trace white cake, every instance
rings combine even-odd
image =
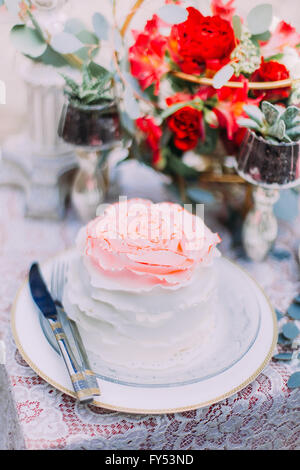
[[[190,360],[210,338],[216,322],[216,271],[213,258],[220,255],[216,247],[221,239],[207,228],[199,217],[194,216],[178,205],[168,203],[154,204],[149,201],[134,199],[109,206],[103,214],[91,222],[79,232],[76,244],[77,253],[70,268],[67,290],[68,314],[77,324],[86,348],[107,363],[133,368],[162,369]]]

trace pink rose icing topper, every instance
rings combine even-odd
[[[168,203],[153,204],[150,200],[138,199],[132,199],[110,205],[100,216],[90,222],[86,228],[86,235],[85,254],[102,274],[119,278],[135,275],[137,279],[144,276],[153,285],[175,285],[190,279],[193,272],[199,264],[209,265],[218,253],[215,247],[221,240],[219,236],[208,229],[201,218],[192,214],[178,204]]]

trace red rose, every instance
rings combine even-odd
[[[161,162],[160,140],[162,135],[162,129],[157,125],[152,117],[141,117],[136,120],[136,124],[139,129],[146,134],[146,141],[148,145],[152,151],[152,162],[154,166],[158,166]]]
[[[217,16],[210,16],[204,17],[196,8],[191,7],[187,8],[189,14],[188,19],[184,22],[172,27],[170,38],[169,45],[173,59],[177,62],[183,72],[190,73],[199,73],[203,71],[207,61],[219,61],[221,67],[229,58],[231,53],[235,47],[235,38],[233,28],[229,22]]]
[[[203,138],[204,133],[203,126],[202,112],[201,112],[196,109],[189,106],[185,106],[176,112],[168,118],[168,125],[170,129],[174,132],[174,145],[180,150],[185,151],[190,150],[196,147],[199,138]]]
[[[265,62],[263,58],[260,68],[253,73],[251,77],[251,81],[256,82],[268,82],[284,80],[289,78],[290,76],[289,72],[284,65],[279,63],[275,61],[271,61]],[[289,97],[290,93],[290,87],[287,87],[270,90],[256,90],[253,92],[256,97],[262,96],[263,94],[265,100],[276,102],[285,99]]]

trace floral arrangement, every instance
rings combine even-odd
[[[231,153],[241,144],[246,130],[238,121],[247,117],[245,106],[260,106],[263,101],[285,107],[299,104],[298,80],[300,76],[300,35],[290,24],[274,19],[271,4],[256,5],[244,19],[236,14],[234,0],[211,0],[211,16],[204,16],[199,9],[184,6],[184,2],[168,0],[147,22],[142,31],[132,31],[134,40],[128,51],[130,71],[142,90],[139,102],[141,114],[135,121],[139,139],[139,151],[142,158],[157,169],[168,173],[189,176],[197,174],[196,165],[191,165],[187,157],[192,152],[196,155],[213,155],[221,142]]]

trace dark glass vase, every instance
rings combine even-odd
[[[257,135],[251,130],[248,129],[241,146],[238,158],[238,172],[243,178],[253,184],[265,187],[273,186],[271,187],[285,188],[298,185],[300,181],[300,147],[299,142],[285,143],[274,144]]]
[[[109,177],[107,157],[110,151],[120,143],[121,138],[119,118],[118,110],[114,101],[108,102],[98,105],[84,106],[69,101],[64,106],[60,120],[58,132],[59,136],[65,141],[75,146],[78,162],[78,171],[74,181],[71,193],[71,197],[73,205],[81,220],[85,223],[95,217],[99,206],[104,200],[109,184]]]
[[[104,103],[97,105],[81,105],[70,101],[65,104],[61,115],[58,132],[59,136],[65,141],[76,146],[83,147],[97,148],[102,150],[113,146],[120,138],[120,127],[118,110],[114,101]]]

